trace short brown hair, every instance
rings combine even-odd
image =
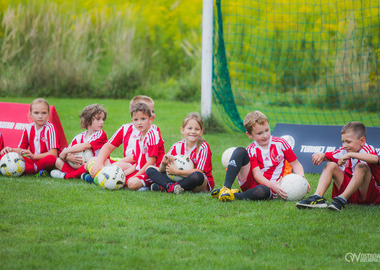
[[[85,107],[82,111],[79,117],[80,117],[81,121],[81,128],[86,129],[92,124],[94,118],[98,115],[102,113],[104,113],[104,120],[106,120],[107,114],[106,110],[100,105],[98,104],[93,104]]]
[[[134,104],[131,108],[130,115],[131,113],[131,117],[133,117],[133,114],[139,112],[141,112],[149,116],[150,118],[152,115],[151,110],[147,104],[142,102],[141,102]]]
[[[268,122],[268,120],[267,118],[262,112],[258,111],[254,111],[247,114],[244,120],[244,126],[246,130],[249,134],[251,133],[254,125],[257,124],[263,125],[264,124]]]
[[[366,138],[366,129],[365,125],[360,122],[356,122],[354,121],[346,124],[341,130],[341,134],[345,134],[350,132],[354,133],[357,137],[357,139],[359,139],[363,137]]]
[[[132,109],[132,106],[136,104],[137,103],[152,103],[150,104],[154,105],[154,103],[153,99],[147,96],[143,95],[138,95],[134,97],[133,97],[130,102],[130,113]]]

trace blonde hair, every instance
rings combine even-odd
[[[31,104],[30,107],[30,113],[32,113],[32,109],[33,105],[40,104],[38,103],[43,103],[47,106],[48,112],[49,114],[50,112],[50,106],[48,102],[43,98],[36,98],[38,99],[34,99]]]
[[[184,129],[190,120],[195,120],[199,125],[203,133],[203,131],[204,125],[201,117],[199,113],[195,112],[191,112],[193,113],[189,113],[184,119],[182,123],[182,129]],[[205,142],[204,138],[202,136],[198,139],[197,144],[197,150],[203,142]]]
[[[359,139],[363,137],[366,138],[366,129],[365,125],[360,122],[356,122],[354,121],[346,124],[341,130],[341,134],[344,134],[352,132],[353,133],[357,136],[357,139]]]
[[[133,116],[133,114],[139,112],[141,112],[149,116],[150,118],[152,115],[151,110],[149,106],[146,103],[140,102],[138,103],[137,103],[132,106],[130,112],[132,118]]]
[[[98,104],[93,104],[85,107],[82,111],[79,117],[80,117],[81,121],[81,128],[86,129],[92,124],[94,118],[98,115],[102,113],[104,113],[104,121],[106,120],[107,114],[106,110],[100,105]]]
[[[132,107],[137,103],[149,103],[147,104],[151,103],[154,107],[154,103],[153,99],[147,96],[143,95],[138,95],[136,96],[131,99],[129,109],[130,107],[130,112],[132,111]]]
[[[246,130],[249,134],[251,133],[254,125],[256,124],[263,125],[268,122],[268,120],[267,118],[262,112],[258,111],[254,111],[247,114],[244,120],[244,126]]]

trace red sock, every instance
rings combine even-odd
[[[82,174],[87,172],[86,168],[85,170],[85,165],[82,165],[81,167],[74,171],[67,173],[66,174],[64,177],[64,179],[67,179],[80,178],[80,177]]]

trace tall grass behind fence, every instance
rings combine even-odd
[[[48,96],[93,97],[128,98],[139,92],[143,92],[155,98],[178,99],[186,99],[186,93],[192,93],[193,99],[199,97],[200,80],[201,24],[202,1],[152,1],[109,1],[57,1],[9,1],[5,0],[0,2],[0,17],[1,21],[0,36],[1,47],[0,78],[0,96],[37,95]]]

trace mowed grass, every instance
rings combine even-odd
[[[295,203],[278,200],[261,202],[241,201],[222,203],[205,193],[195,194],[187,193],[176,196],[172,194],[147,192],[133,192],[128,190],[108,191],[79,180],[66,181],[49,178],[37,178],[29,176],[10,178],[0,176],[0,269],[226,269],[318,269],[377,269],[380,263],[346,262],[345,255],[349,252],[359,254],[380,254],[379,207],[350,205],[340,214],[326,210],[300,211],[295,207]],[[68,141],[80,132],[78,114],[84,106],[95,102],[103,104],[109,112],[105,128],[109,138],[117,128],[129,121],[127,100],[86,100],[48,99],[51,104],[55,105],[65,130]],[[176,141],[180,139],[179,129],[183,118],[188,112],[199,111],[198,103],[183,103],[158,100],[156,104],[156,123],[161,129],[167,150]],[[223,184],[224,172],[220,159],[224,150],[231,146],[246,146],[251,142],[244,134],[230,131],[222,134],[206,134],[205,138],[210,144],[213,154],[214,175],[217,188]],[[311,192],[315,191],[319,175],[306,175],[312,187]],[[2,101],[28,103],[33,99],[4,99]],[[331,201],[331,191],[325,196]],[[121,151],[112,154],[118,157]]]

